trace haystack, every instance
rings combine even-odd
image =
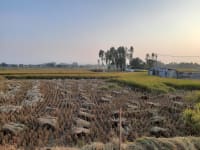
[[[49,130],[49,128],[54,129],[56,129],[58,125],[57,118],[55,117],[48,116],[46,117],[42,117],[38,118],[38,120],[39,124],[43,127],[47,127]]]
[[[150,134],[157,137],[161,137],[162,136],[167,137],[168,135],[168,129],[163,128],[155,126],[156,127],[152,127],[150,130]]]
[[[73,130],[73,134],[79,135],[83,134],[84,135],[90,134],[90,130],[85,128],[79,127],[74,127]]]
[[[4,124],[1,130],[5,133],[9,133],[13,135],[17,135],[21,132],[26,129],[26,126],[24,124],[9,122],[11,123]]]
[[[91,126],[90,122],[87,121],[80,118],[79,118],[75,119],[75,120],[77,127],[89,128]]]
[[[105,97],[102,97],[99,101],[99,102],[104,103],[110,103],[111,101],[111,100]]]
[[[4,106],[0,106],[0,112],[5,113],[15,112],[19,112],[22,108],[22,106],[6,105]]]
[[[79,116],[90,119],[90,120],[95,118],[95,115],[85,112],[81,111],[79,112]]]

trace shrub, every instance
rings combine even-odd
[[[200,130],[200,103],[197,103],[194,108],[195,109],[186,109],[183,113],[183,119],[184,119],[186,124],[190,126],[194,131],[199,132]]]
[[[200,103],[200,91],[193,91],[189,93],[186,95],[186,100],[195,102],[196,103]]]

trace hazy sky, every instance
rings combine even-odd
[[[200,0],[0,0],[0,62],[15,63],[40,63],[52,61],[59,62],[65,62],[70,63],[74,61],[81,63],[97,63],[97,57],[99,49],[108,49],[112,46],[118,47],[119,45],[129,46],[133,45],[135,49],[134,57],[138,56],[144,59],[146,53],[151,52],[155,52],[159,54],[163,54],[187,56],[200,56]],[[159,59],[163,59],[165,62],[170,61],[187,61],[200,62],[200,58],[176,58],[159,56]]]

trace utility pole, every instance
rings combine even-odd
[[[122,141],[121,136],[121,118],[122,108],[120,106],[119,115],[119,150],[121,150],[121,139]]]

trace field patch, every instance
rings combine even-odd
[[[0,70],[0,75],[8,79],[108,79],[111,81],[126,85],[128,85],[134,88],[137,88],[145,90],[151,92],[163,93],[172,92],[176,91],[177,89],[188,90],[199,90],[200,88],[200,80],[182,79],[167,78],[163,78],[155,76],[150,76],[145,72],[94,72],[87,70],[79,70],[51,69],[17,69],[15,70],[9,69],[5,70]]]
[[[145,136],[163,137],[186,136],[191,135],[198,136],[199,132],[194,134],[182,120],[182,112],[190,106],[190,101],[184,101],[184,92],[167,94],[161,94],[157,95],[134,90],[129,87],[121,87],[113,83],[107,82],[101,79],[82,79],[78,80],[72,79],[58,79],[46,80],[9,80],[4,83],[8,86],[0,96],[1,111],[0,112],[0,137],[2,144],[11,144],[17,135],[18,139],[15,144],[21,147],[28,146],[26,147],[49,146],[77,146],[81,147],[88,143],[98,141],[104,143],[112,141],[113,137],[118,137],[119,109],[121,107],[123,111],[122,116],[122,136],[123,142],[130,141]],[[13,97],[10,93],[15,93]]]
[[[132,73],[122,73],[117,75],[120,75],[116,78],[111,79],[111,80],[127,85],[140,88],[151,92],[159,92],[163,93],[172,92],[176,90],[176,89],[191,90],[195,90],[200,89],[200,80],[179,79],[169,78],[163,78],[155,76],[150,76],[146,73],[148,72],[136,72]]]

